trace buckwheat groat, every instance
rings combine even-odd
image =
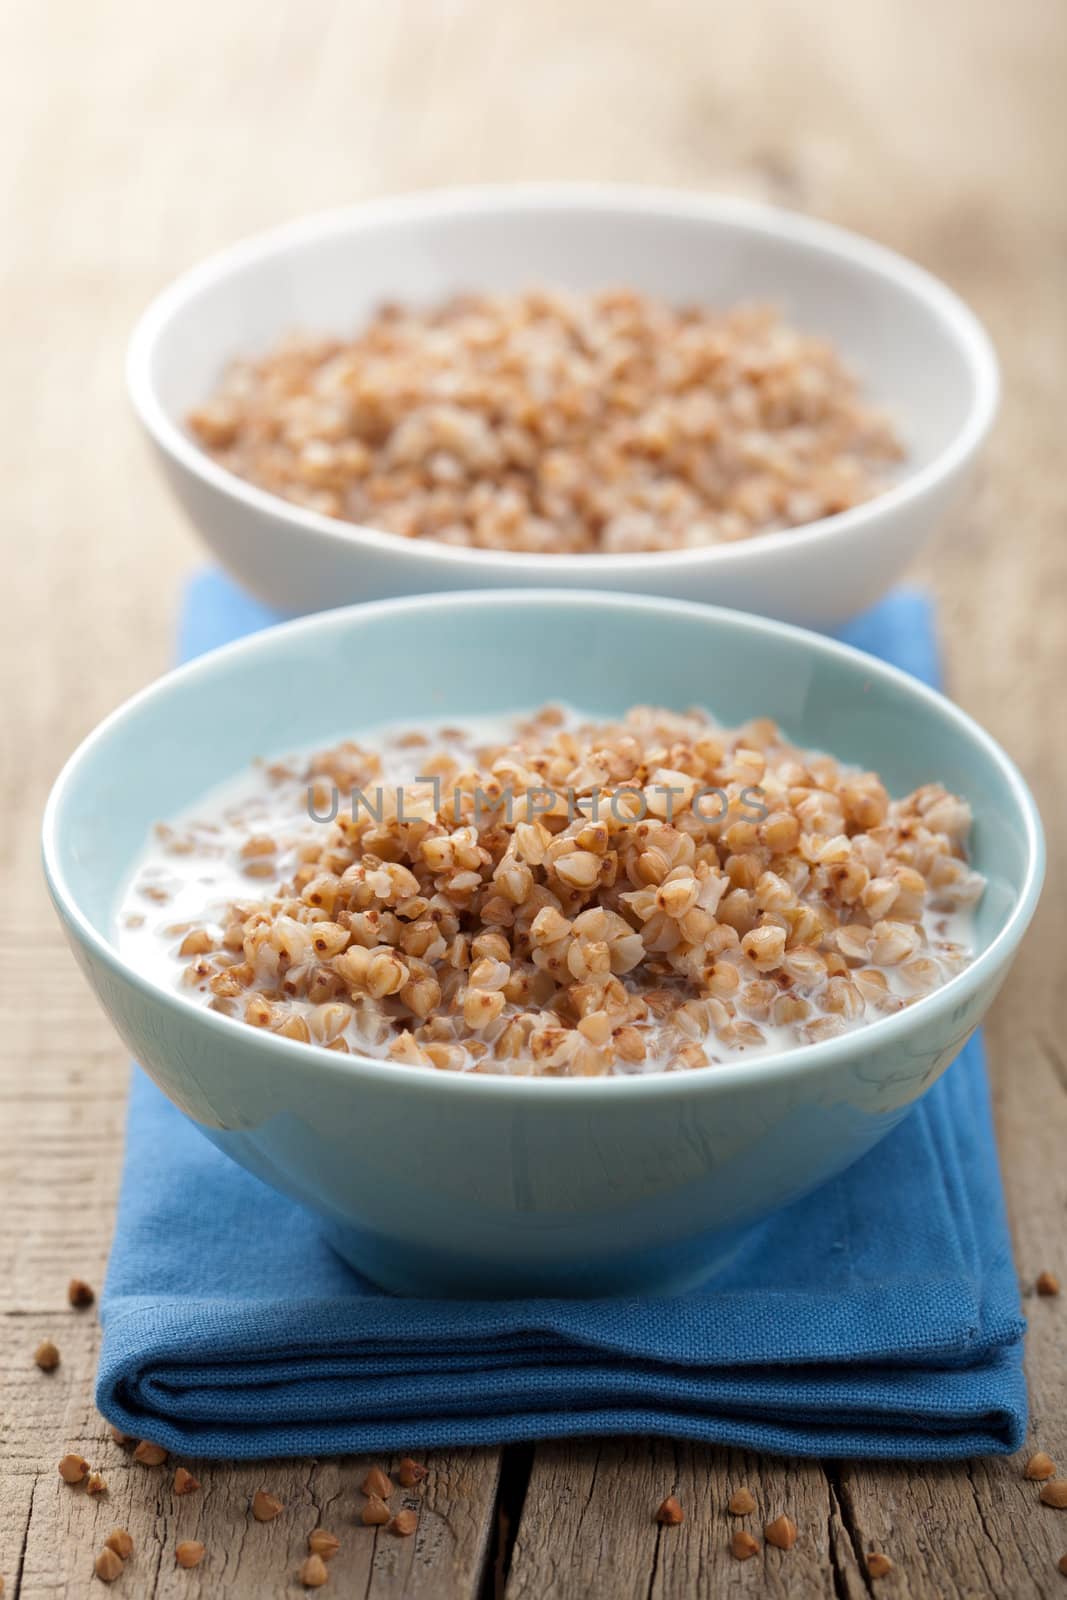
[[[210,400],[188,418],[195,437],[227,469],[300,506],[407,537],[501,550],[549,553],[612,553],[699,547],[794,527],[846,509],[874,495],[902,451],[889,424],[859,399],[857,384],[829,344],[789,328],[769,308],[679,309],[629,290],[591,294],[545,292],[459,298],[431,311],[386,307],[351,341],[294,338],[258,359],[235,362]]]
[[[552,708],[476,736],[456,728],[395,734],[262,769],[208,821],[169,827],[133,882],[120,928],[128,955],[228,1017],[303,1042],[449,1070],[577,1076],[687,1068],[819,1042],[905,1007],[958,972],[969,959],[969,914],[984,885],[965,860],[969,807],[934,783],[893,801],[876,775],[792,746],[769,720],[726,732],[704,714],[635,708],[619,723],[596,723]],[[153,924],[142,914],[146,890],[155,907]]]

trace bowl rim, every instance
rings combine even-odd
[[[324,539],[426,563],[428,583],[439,572],[467,569],[482,576],[497,569],[503,579],[539,576],[547,586],[575,574],[587,579],[599,571],[610,580],[675,571],[695,563],[748,568],[784,549],[797,553],[822,539],[845,537],[918,501],[974,456],[995,420],[1000,396],[999,366],[991,339],[977,317],[953,290],[919,265],[873,240],[828,222],[747,198],[656,186],[547,182],[439,188],[380,198],[304,216],[237,242],[187,270],[160,292],[137,320],[127,348],[126,379],[132,405],[147,433],[164,454],[207,487],[242,504],[248,511],[271,517]],[[624,553],[544,554],[451,546],[430,538],[415,540],[299,507],[219,466],[165,410],[152,379],[153,356],[172,319],[212,284],[308,241],[428,217],[473,217],[531,211],[628,214],[730,224],[808,247],[896,285],[925,305],[953,335],[971,382],[970,408],[955,435],[933,459],[854,508],[806,524],[729,543],[689,549]]]
[[[1029,924],[1039,898],[1045,870],[1045,836],[1036,803],[1016,765],[991,735],[947,697],[896,667],[827,636],[746,613],[685,601],[593,591],[531,589],[474,591],[398,598],[352,605],[277,624],[214,649],[161,676],[117,706],[81,742],[65,763],[50,791],[42,822],[42,855],[46,880],[54,905],[69,931],[120,981],[131,985],[144,999],[233,1043],[236,1022],[147,977],[127,961],[82,911],[64,875],[59,824],[67,795],[75,790],[80,766],[126,716],[153,701],[165,702],[174,685],[206,680],[242,657],[282,649],[315,631],[359,629],[362,619],[393,615],[400,618],[443,610],[519,608],[543,606],[691,617],[710,626],[740,629],[758,637],[784,634],[806,648],[904,691],[923,707],[950,721],[1002,774],[1014,799],[1026,836],[1027,864],[1012,912],[984,951],[959,974],[906,1009],[829,1040],[746,1061],[742,1059],[680,1071],[584,1078],[446,1071],[355,1054],[345,1054],[245,1027],[246,1044],[308,1073],[325,1071],[357,1081],[369,1073],[377,1083],[437,1085],[443,1093],[507,1094],[538,1097],[546,1104],[558,1093],[572,1098],[704,1092],[756,1083],[780,1083],[841,1064],[857,1049],[857,1040],[877,1029],[879,1043],[889,1044],[973,998],[1014,951]]]

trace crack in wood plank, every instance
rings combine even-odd
[[[1067,1093],[1067,1054],[1047,1034],[1038,1035],[1038,1043],[1040,1049],[1062,1089]]]
[[[14,1583],[14,1600],[18,1600],[22,1593],[22,1583],[30,1532],[33,1516],[35,1498],[39,1474],[35,1472],[33,1476],[20,1545]]]

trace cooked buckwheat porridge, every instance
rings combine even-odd
[[[770,308],[749,305],[725,311],[679,308],[627,289],[586,294],[541,291],[463,297],[431,310],[386,306],[352,339],[295,337],[260,356],[233,362],[213,395],[188,418],[193,435],[221,466],[301,507],[408,538],[503,551],[585,554],[696,548],[795,527],[850,508],[876,494],[903,453],[891,424],[861,398],[858,383],[829,343],[791,328]]]
[[[194,813],[160,828],[132,875],[119,915],[120,948],[137,968],[235,1020],[320,1046],[456,1071],[583,1076],[694,1068],[825,1040],[906,1007],[959,972],[972,956],[972,914],[985,882],[966,862],[969,806],[934,782],[893,800],[877,776],[793,746],[770,720],[724,731],[705,713],[636,708],[609,724],[554,706],[518,718],[469,720],[462,728],[396,730],[257,768],[206,798]]]

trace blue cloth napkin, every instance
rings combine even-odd
[[[1001,1192],[981,1045],[975,1040],[907,1118],[861,1164],[760,1226],[712,1286],[670,1299],[455,1302],[394,1298],[354,1274],[327,1248],[312,1218],[229,1162],[135,1069],[130,1103],[126,1165],[102,1310],[103,1340],[97,1395],[101,1411],[120,1428],[193,1456],[260,1457],[485,1444],[571,1435],[659,1434],[791,1454],[942,1459],[1016,1450],[1025,1438],[1026,1396],[1021,1360],[1023,1324]],[[848,639],[931,682],[937,675],[931,607],[922,595],[899,592],[848,629]],[[271,615],[214,573],[194,580],[185,609],[181,649],[187,657],[271,622]]]

